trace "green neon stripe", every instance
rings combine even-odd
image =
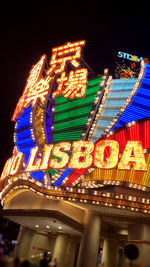
[[[80,132],[77,136],[77,134],[74,136],[66,137],[68,136],[62,137],[60,134],[60,138],[54,138],[53,140],[53,144],[56,144],[62,141],[65,141],[72,142],[76,140],[80,140],[80,137],[82,132]]]
[[[75,136],[75,134],[78,134],[82,132],[80,131],[73,131],[75,132],[71,131],[67,133],[68,136]],[[59,138],[58,137],[62,136],[63,137],[67,137],[66,134],[66,133],[57,133],[56,132],[55,137]]]
[[[56,133],[53,137],[53,142],[56,143],[54,142],[67,141],[72,141],[79,140],[81,136],[82,132],[82,129],[81,131],[67,132],[67,134],[65,133]]]
[[[68,128],[78,126],[85,125],[88,117],[87,116],[85,117],[73,120],[60,123],[54,124],[54,131],[63,130],[61,129]]]
[[[58,172],[53,169],[49,169],[51,170],[48,170],[48,172],[51,176],[56,174]]]
[[[88,86],[93,86],[101,82],[102,80],[102,76],[97,78],[96,78],[89,81],[88,82]]]
[[[92,87],[88,89],[87,94],[88,95],[93,94],[99,90],[100,86],[101,85],[97,85],[97,86]]]
[[[70,111],[70,112],[61,113],[59,114],[55,114],[54,119],[54,123],[61,120],[65,119],[69,118],[68,119],[72,118],[76,116],[87,115],[91,109],[91,106],[86,106],[86,107]]]
[[[53,143],[57,143],[63,141],[73,141],[78,140],[80,139],[86,124],[93,105],[98,92],[100,87],[100,82],[102,81],[102,77],[99,77],[95,79],[88,82],[88,85],[85,98],[76,99],[72,99],[74,100],[64,98],[62,95],[56,97],[55,102],[55,108],[53,120],[54,120],[54,127],[52,136],[53,142]],[[79,118],[77,117],[80,116]]]
[[[92,105],[95,99],[95,95],[94,95],[87,97],[87,98],[75,100],[71,102],[63,104],[63,105],[56,106],[55,109],[55,113],[64,111],[68,109],[76,108],[80,107],[79,108],[83,105],[84,105],[91,103]]]

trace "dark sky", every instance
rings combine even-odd
[[[0,46],[1,52],[0,59],[0,67],[1,81],[0,86],[1,94],[0,115],[1,113],[0,158],[0,171],[1,173],[5,160],[12,155],[14,123],[10,121],[17,102],[23,91],[29,71],[32,65],[36,63],[42,54],[46,54],[50,57],[52,47],[63,44],[68,41],[86,40],[86,46],[84,49],[84,58],[96,73],[103,73],[104,68],[108,67],[112,74],[118,50],[150,58],[150,25],[149,6],[140,1],[136,1],[135,5],[131,6],[131,2],[123,2],[121,6],[113,1],[100,4],[103,1],[97,1],[93,0],[89,1],[58,1],[48,1],[40,0],[36,2],[32,1],[21,1],[17,2],[3,1],[6,3],[0,4]]]

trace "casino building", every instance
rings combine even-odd
[[[28,259],[34,263],[39,260],[39,256],[45,252],[52,256],[52,261],[57,257],[58,266],[77,267],[88,267],[105,266],[110,267],[129,266],[130,262],[124,253],[124,248],[133,243],[138,249],[138,254],[133,256],[133,266],[150,266],[149,260],[150,242],[150,163],[150,65],[141,61],[140,69],[136,77],[125,79],[113,79],[109,74],[109,70],[104,70],[104,75],[93,76],[92,70],[83,59],[82,51],[86,41],[80,41],[53,48],[50,63],[44,54],[31,70],[24,91],[18,102],[12,118],[15,123],[14,148],[12,155],[7,161],[1,175],[1,200],[3,207],[3,216],[20,224],[20,231],[14,253],[22,259]]]

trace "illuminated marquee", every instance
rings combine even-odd
[[[12,119],[15,123],[14,146],[13,155],[6,161],[0,180],[0,185],[3,190],[1,196],[3,203],[15,195],[16,190],[30,190],[49,199],[64,199],[68,201],[76,201],[124,209],[128,208],[135,211],[150,212],[150,208],[146,206],[143,211],[143,203],[134,196],[134,202],[132,196],[127,197],[125,187],[150,192],[150,118],[150,66],[145,59],[119,51],[118,56],[122,59],[127,59],[132,68],[128,68],[120,77],[129,79],[114,79],[109,75],[108,70],[104,70],[104,74],[94,77],[91,69],[82,57],[82,51],[86,41],[78,41],[69,43],[53,48],[49,63],[47,62],[47,58],[44,54],[30,71],[24,91],[17,104]],[[120,186],[125,195],[110,193],[107,185]],[[134,76],[135,65],[139,65]]]
[[[18,153],[7,160],[2,174],[1,179],[11,176],[16,175],[21,171],[30,172],[44,170],[48,170],[49,168],[58,169],[62,169],[67,167],[74,169],[79,169],[93,167],[108,169],[114,168],[118,165],[118,169],[130,170],[132,166],[134,170],[138,170],[147,171],[147,165],[145,159],[141,142],[137,141],[128,141],[119,163],[118,164],[119,154],[119,145],[117,141],[109,140],[102,140],[95,144],[89,141],[75,141],[71,146],[71,142],[62,142],[55,145],[45,145],[43,157],[39,159],[39,154],[40,152],[37,146],[31,150],[31,153],[28,164],[23,170],[23,161],[24,157],[23,153]],[[68,154],[69,151],[73,151],[70,157]],[[109,149],[109,154],[105,151]],[[56,157],[57,158],[52,158],[52,155]]]
[[[106,183],[124,186],[141,186],[150,187],[149,177],[150,171],[150,140],[149,136],[150,122],[149,102],[150,77],[150,67],[142,61],[126,53],[120,52],[118,56],[125,57],[131,60],[141,61],[141,69],[137,72],[137,76],[132,79],[114,79],[108,74],[108,70],[104,70],[104,74],[96,77],[91,76],[91,70],[82,57],[82,51],[86,41],[79,41],[77,42],[69,42],[61,46],[53,48],[49,63],[47,62],[47,58],[44,54],[37,63],[31,68],[24,91],[18,102],[12,118],[15,123],[14,143],[15,143],[13,155],[7,161],[4,167],[1,177],[1,184],[3,189],[7,191],[10,185],[15,186],[16,181],[21,185],[31,185],[31,183],[41,186],[41,190],[45,190],[44,194],[50,195],[48,185],[50,185],[54,188],[59,187],[60,190],[64,190],[69,187],[75,191],[75,187],[90,188],[105,186]]]

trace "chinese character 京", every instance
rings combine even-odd
[[[68,62],[69,62],[75,67],[79,67],[80,65],[79,61],[77,61],[81,59],[81,48],[85,45],[85,41],[81,41],[72,43],[69,42],[62,46],[57,47],[52,49],[52,56],[50,62],[50,67],[47,71],[47,75],[48,75],[54,72],[58,74],[65,70],[66,64]]]

